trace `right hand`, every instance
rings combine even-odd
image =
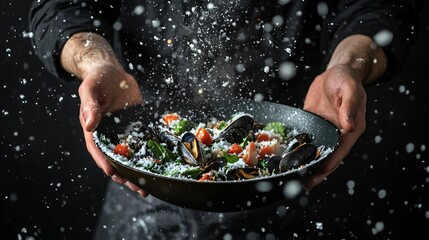
[[[93,139],[92,132],[100,122],[102,117],[108,113],[129,106],[143,103],[141,92],[136,80],[133,76],[127,73],[117,60],[112,49],[105,39],[99,35],[91,33],[79,33],[72,36],[66,43],[61,54],[61,63],[65,70],[76,75],[82,81],[78,91],[81,103],[79,117],[84,134],[87,149],[99,168],[103,170],[114,181],[125,185],[134,191],[138,192],[143,198],[149,195],[143,190],[129,181],[118,173],[109,163],[106,156],[97,148]]]

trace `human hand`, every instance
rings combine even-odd
[[[61,55],[61,62],[64,68],[68,71],[75,74],[82,81],[78,91],[81,102],[79,116],[80,121],[84,134],[87,149],[99,168],[100,168],[117,183],[124,184],[132,190],[138,192],[142,197],[146,197],[147,193],[120,175],[109,163],[106,156],[96,147],[93,139],[92,132],[100,122],[102,117],[108,113],[132,105],[141,104],[143,101],[140,89],[135,78],[126,72],[116,59],[110,46],[101,36],[95,34],[85,33],[73,35],[71,39],[66,42]]]
[[[304,109],[320,116],[331,122],[340,129],[342,134],[339,145],[335,151],[331,155],[319,171],[315,173],[305,182],[304,187],[308,190],[319,184],[340,165],[360,136],[364,133],[366,126],[365,118],[367,97],[361,81],[356,80],[354,70],[346,65],[337,65],[332,67],[315,78],[308,91],[306,97],[304,104]]]
[[[340,129],[342,134],[339,145],[319,171],[313,174],[304,184],[304,188],[309,190],[320,183],[339,166],[342,161],[348,154],[361,135],[365,132],[366,124],[365,118],[366,110],[367,96],[364,88],[364,84],[371,83],[385,73],[387,66],[387,59],[384,51],[373,42],[371,38],[363,35],[352,35],[340,41],[332,55],[326,71],[317,76],[311,85],[307,93],[303,109],[314,113],[328,120]]]

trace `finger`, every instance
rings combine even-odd
[[[148,195],[149,194],[134,184],[128,181],[123,184],[133,191],[137,192],[143,197],[147,197]]]
[[[123,184],[128,181],[120,175],[121,174],[116,173],[111,176],[111,177],[113,181],[120,184]]]
[[[101,115],[100,106],[97,100],[97,94],[94,93],[92,88],[82,83],[82,84],[79,88],[79,94],[81,103],[80,110],[80,115],[82,116],[82,120],[81,123],[83,128],[87,131],[93,131],[100,121],[101,119]]]
[[[93,139],[92,132],[89,132],[84,130],[84,134],[86,146],[88,151],[96,163],[99,168],[102,169],[105,174],[109,176],[116,174],[116,170],[110,165],[107,158],[97,147]]]

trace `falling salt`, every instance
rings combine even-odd
[[[393,41],[393,36],[392,32],[391,32],[387,30],[381,30],[381,31],[374,35],[373,39],[379,46],[384,47],[391,43],[392,39]]]
[[[290,79],[295,76],[296,72],[296,67],[294,63],[290,62],[284,62],[279,65],[279,71],[278,73],[280,78],[286,80]]]
[[[323,2],[319,2],[321,3],[318,3],[317,7],[317,11],[319,16],[324,17],[327,15],[329,10],[328,7],[327,3]]]
[[[153,20],[152,21],[152,27],[157,28],[161,25],[161,21],[157,19]]]
[[[292,180],[285,184],[283,192],[284,196],[289,199],[295,198],[301,191],[302,187],[301,188],[301,183],[297,180]]]
[[[381,190],[379,191],[378,192],[378,197],[381,199],[385,198],[387,194],[386,190]]]
[[[63,96],[59,97],[58,101],[61,102],[63,101],[63,97],[61,97]]]
[[[268,192],[272,190],[272,184],[270,182],[266,181],[260,181],[262,182],[258,182],[255,187],[256,187],[256,190],[260,192]]]
[[[116,21],[113,25],[113,29],[116,31],[120,31],[122,28],[122,23],[118,21]]]
[[[133,11],[134,14],[137,15],[141,15],[144,11],[144,7],[141,5],[139,5],[135,7]]]
[[[256,102],[260,102],[264,100],[264,95],[260,93],[256,93],[258,94],[255,94],[254,99]]]
[[[226,233],[223,237],[223,240],[232,240],[233,238],[233,237],[230,233]]]
[[[404,85],[400,85],[402,86],[399,86],[399,91],[400,93],[404,93],[406,90],[405,86]]]
[[[267,73],[269,73],[270,69],[269,66],[265,66],[264,68],[264,72]]]
[[[280,5],[285,5],[291,2],[291,0],[279,0]]]
[[[380,143],[382,141],[382,137],[380,135],[376,135],[378,136],[375,136],[374,140],[376,144]]]
[[[283,26],[284,20],[283,16],[279,15],[275,15],[272,20],[272,25],[273,23],[274,27],[280,27],[282,24]]]
[[[321,222],[317,222],[315,223],[316,225],[316,229],[321,230],[323,230],[323,223]]]
[[[214,8],[214,4],[212,3],[208,3],[207,5],[207,9],[211,10],[212,9]]]
[[[93,24],[95,27],[99,27],[101,25],[101,21],[99,20],[95,20],[94,19]]]
[[[409,153],[413,152],[415,147],[413,143],[408,143],[405,148],[406,148],[406,152]]]
[[[242,73],[245,71],[245,68],[243,64],[237,64],[235,68],[236,68],[237,72]]]
[[[228,86],[229,82],[230,81],[226,81],[222,83],[222,87],[224,87]]]

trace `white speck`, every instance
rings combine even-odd
[[[319,222],[316,222],[316,229],[321,230],[323,230],[323,223]]]
[[[317,9],[319,16],[324,17],[328,14],[329,8],[328,10],[328,5],[324,2],[320,2],[317,7]]]
[[[302,16],[302,11],[297,11],[296,14],[296,16]]]
[[[289,199],[295,198],[301,191],[302,187],[300,182],[297,180],[292,180],[285,184],[283,192],[284,196]]]
[[[233,238],[233,237],[230,233],[226,233],[223,237],[223,240],[232,240]]]
[[[264,33],[265,32],[271,32],[273,29],[273,25],[270,23],[265,23],[263,26]]]
[[[113,29],[116,31],[120,31],[122,27],[122,23],[118,21],[116,21],[113,25]]]
[[[71,94],[72,99],[73,98],[77,98],[77,95],[75,94]]]
[[[256,190],[260,192],[267,192],[271,191],[272,187],[272,184],[270,182],[266,181],[261,181],[256,184]]]
[[[286,80],[290,79],[295,76],[296,72],[296,67],[294,63],[290,62],[284,62],[279,65],[279,71],[278,73],[280,78]]]
[[[93,24],[95,27],[99,27],[101,25],[101,21],[99,20],[95,20],[94,19]]]
[[[256,102],[260,102],[263,101],[264,97],[264,95],[260,93],[256,93],[258,94],[255,94],[254,99]]]
[[[114,117],[115,124],[116,122],[117,124],[120,123],[120,119],[118,117]]]
[[[406,152],[409,153],[413,152],[415,147],[413,143],[408,143],[406,146]]]
[[[224,87],[228,86],[229,82],[230,81],[226,81],[222,83],[222,87]]]
[[[404,93],[406,91],[406,87],[404,85],[400,85],[402,86],[399,86],[399,91],[400,93]]]
[[[374,139],[375,143],[379,144],[377,143],[380,143],[382,141],[382,137],[379,135],[377,135],[377,137],[376,135]]]
[[[207,5],[207,9],[211,10],[212,9],[214,8],[214,4],[212,3],[208,3]]]
[[[161,21],[156,19],[157,20],[152,20],[152,27],[156,28],[160,26],[161,25]]]
[[[58,101],[61,102],[63,101],[63,97],[61,97],[63,96],[59,97]]]
[[[283,26],[284,20],[283,16],[279,15],[275,15],[272,20],[272,25],[273,23],[274,27],[280,27],[282,24]]]
[[[290,0],[279,0],[280,5],[285,5],[289,3],[290,2],[292,1]]]
[[[236,68],[237,72],[242,73],[245,71],[245,68],[243,64],[237,64],[235,68]]]
[[[133,70],[134,68],[133,64],[131,63],[129,63],[128,66],[130,70]]]
[[[387,194],[386,190],[380,190],[378,193],[378,197],[381,199],[385,198]]]
[[[373,39],[378,45],[382,47],[386,46],[392,42],[393,36],[392,32],[391,32],[387,30],[381,30],[381,31],[374,35]]]
[[[265,66],[264,68],[264,72],[267,73],[269,73],[270,69],[269,66]]]
[[[139,5],[135,7],[133,11],[135,15],[141,15],[144,11],[144,7],[141,5]]]

